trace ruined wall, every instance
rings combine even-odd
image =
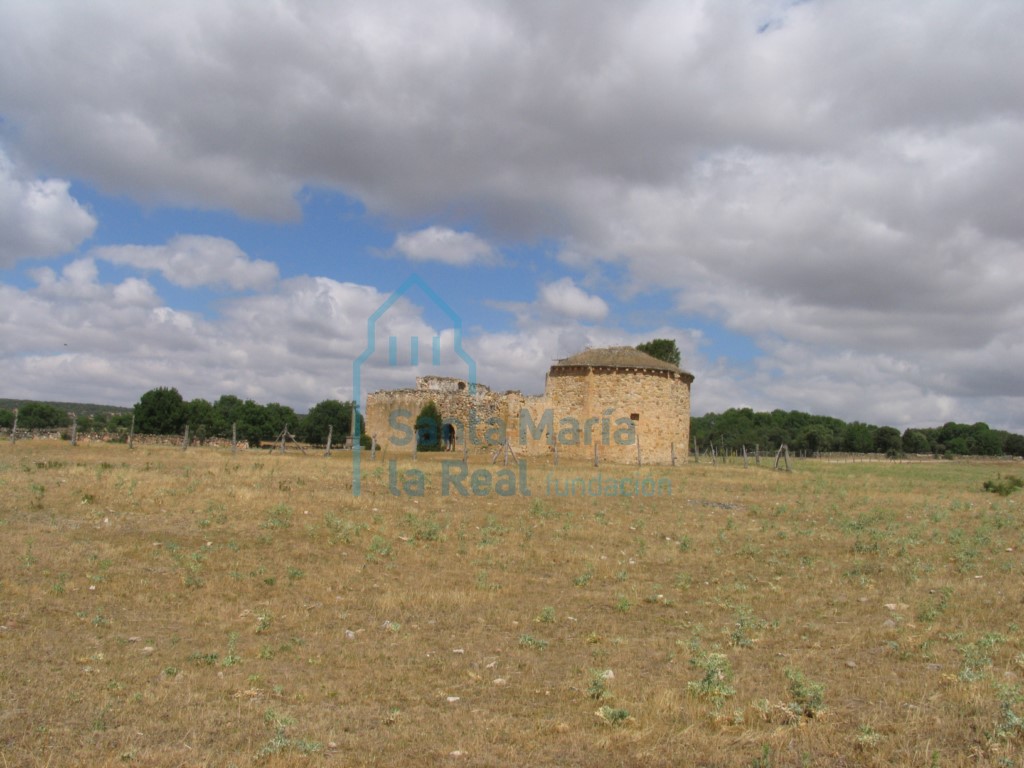
[[[497,393],[479,383],[473,395],[464,380],[441,377],[420,377],[416,388],[372,393],[367,397],[366,430],[382,447],[402,451],[412,451],[414,421],[424,406],[433,399],[444,420],[457,424],[456,447],[462,452],[468,439],[470,452],[492,451],[507,438],[514,451],[522,457],[552,455],[556,446],[561,457],[592,460],[596,443],[599,460],[617,463],[636,463],[638,440],[641,463],[670,464],[674,452],[678,464],[689,456],[690,400],[691,375],[682,372],[644,369],[555,366],[547,377],[544,396],[527,396],[515,391]]]
[[[431,376],[417,378],[417,388],[377,392],[368,394],[365,417],[365,432],[374,437],[383,448],[411,451],[413,447],[415,420],[423,408],[431,401],[435,403],[445,423],[452,422],[456,427],[456,440],[459,450],[463,448],[468,435],[470,439],[469,451],[484,451],[492,443],[500,444],[504,438],[498,436],[499,430],[486,428],[488,420],[498,420],[504,422],[508,420],[508,403],[504,394],[495,393],[489,387],[477,384],[473,393],[466,381],[452,378]]]

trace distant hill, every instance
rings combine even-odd
[[[42,401],[26,399],[10,399],[0,398],[0,409],[9,410],[22,407],[29,403],[36,402],[51,406],[63,412],[74,412],[80,419],[88,416],[130,413],[133,409],[129,407],[95,404],[58,402],[52,401]]]

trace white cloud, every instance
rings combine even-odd
[[[96,248],[90,253],[96,258],[116,264],[128,265],[139,269],[159,271],[170,283],[185,287],[212,286],[227,286],[235,290],[266,288],[276,282],[279,272],[275,264],[262,260],[252,260],[232,241],[219,237],[190,235],[176,236],[165,245],[155,246],[121,245]]]
[[[186,398],[202,397],[212,401],[225,392],[264,402],[282,402],[302,410],[323,399],[352,397],[353,362],[367,347],[367,319],[390,297],[376,288],[319,277],[299,277],[277,282],[260,293],[223,300],[219,317],[212,320],[165,305],[148,282],[132,277],[116,283],[103,282],[92,259],[79,259],[57,273],[47,268],[33,271],[36,286],[28,291],[0,284],[0,358],[5,361],[4,396],[130,405],[153,386],[175,386]],[[452,338],[424,322],[422,297],[411,296],[396,302],[377,324],[377,355],[368,360],[363,371],[363,394],[377,388],[411,386],[418,372],[407,365],[392,366],[387,358],[389,337],[397,337],[406,346],[414,336],[422,341],[424,363],[429,365],[433,336],[441,336],[446,361],[451,361]]]
[[[393,253],[472,267],[497,258],[489,242],[518,245],[563,244],[563,262],[638,290],[667,290],[678,297],[679,316],[696,315],[754,339],[763,351],[756,373],[710,364],[718,393],[733,374],[750,401],[783,408],[818,402],[852,417],[872,412],[882,421],[959,412],[1024,430],[1022,399],[1012,385],[1022,360],[1013,332],[1021,326],[1024,248],[1024,127],[1018,73],[1024,69],[1024,5],[1016,0],[964,3],[641,2],[617,4],[446,1],[440,6],[415,2],[293,5],[182,1],[155,13],[148,5],[64,2],[8,4],[0,8],[0,105],[7,141],[36,166],[139,201],[225,209],[268,219],[297,216],[296,194],[309,185],[341,191],[398,228],[440,222],[396,237]],[[7,167],[0,174],[0,262],[67,251],[90,234],[95,223],[69,196],[66,182],[27,180]],[[606,303],[571,282],[554,281],[520,312],[541,314],[563,335],[532,344],[524,323],[511,335],[534,362],[568,339],[585,340],[577,321],[610,322]],[[240,281],[268,304],[280,301],[271,272],[224,254],[202,273],[193,257],[180,272],[194,283]],[[847,385],[851,368],[872,372],[870,399]],[[89,291],[91,282],[53,274],[54,290]],[[138,266],[169,258],[170,243],[160,255],[119,252]],[[36,190],[51,206],[28,204]],[[303,298],[330,299],[307,286]]]
[[[550,283],[542,284],[539,289],[538,304],[546,313],[584,321],[601,321],[608,315],[608,304],[598,296],[589,294],[577,286],[571,277],[566,277]]]
[[[28,179],[18,170],[0,146],[0,268],[7,268],[24,259],[53,257],[71,251],[94,232],[97,223],[94,217],[69,194],[70,183],[60,179]]]
[[[432,226],[415,232],[398,234],[391,250],[413,261],[435,261],[456,266],[466,266],[472,264],[493,264],[500,261],[498,254],[486,241],[469,232],[457,232],[444,227]]]

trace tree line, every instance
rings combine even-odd
[[[691,436],[702,450],[713,444],[717,450],[741,451],[743,447],[774,450],[784,443],[793,451],[901,454],[1024,456],[1024,436],[990,427],[985,423],[965,424],[949,422],[939,427],[899,429],[793,411],[756,412],[749,408],[736,408],[691,418]],[[143,434],[182,434],[187,424],[193,439],[231,438],[233,425],[237,438],[255,444],[276,439],[286,427],[299,441],[323,445],[332,426],[336,441],[350,435],[355,404],[350,401],[325,400],[312,407],[307,414],[299,415],[290,407],[275,402],[264,405],[232,395],[223,395],[213,402],[202,399],[185,400],[175,388],[160,387],[146,392],[130,411],[107,413],[94,410],[77,418],[79,432],[128,432],[134,415],[134,430]],[[49,403],[29,402],[18,408],[18,429],[43,429],[70,427],[68,410]],[[0,408],[0,428],[11,428],[14,422],[13,410]],[[368,440],[361,414],[356,428],[363,442]]]
[[[880,453],[890,455],[910,454],[1013,456],[1024,456],[1024,436],[990,427],[985,423],[965,424],[949,422],[940,427],[909,428],[901,432],[896,427],[871,425],[856,421],[848,423],[836,418],[793,411],[756,412],[749,408],[738,408],[691,418],[691,436],[701,448],[713,444],[717,450],[741,451],[744,446],[750,451],[755,446],[773,451],[784,443],[790,450],[814,452]]]
[[[51,429],[70,427],[71,420],[70,411],[76,411],[78,428],[84,431],[113,432],[130,427],[132,415],[130,409],[104,410],[102,406],[91,405],[83,407],[77,404],[65,403],[58,404],[35,401],[26,402],[8,401],[12,403],[11,407],[0,407],[0,428],[9,429],[14,425],[14,407],[18,412],[17,425],[19,429]]]
[[[352,432],[352,416],[356,406],[352,401],[324,400],[312,407],[307,414],[299,415],[291,407],[274,402],[262,406],[251,399],[244,400],[234,395],[222,395],[212,403],[201,398],[185,401],[174,388],[158,388],[146,392],[134,407],[135,427],[138,432],[152,434],[179,434],[188,426],[193,437],[198,440],[214,437],[230,438],[234,436],[251,444],[278,439],[285,429],[299,441],[314,444],[326,444],[329,432],[333,429],[333,439],[339,443]],[[364,434],[363,419],[358,417],[358,435]]]
[[[213,437],[230,438],[234,435],[238,440],[256,444],[277,439],[285,428],[299,441],[314,444],[325,444],[329,432],[333,427],[333,439],[338,442],[351,434],[354,403],[350,401],[325,400],[312,407],[307,414],[299,415],[290,407],[278,403],[260,404],[250,399],[244,400],[234,395],[223,395],[213,402],[198,398],[186,401],[175,388],[161,387],[147,391],[129,412],[117,413],[93,413],[77,419],[78,432],[127,432],[132,426],[133,416],[135,433],[165,435],[182,434],[187,424],[192,439],[200,441]],[[47,403],[29,402],[18,408],[17,425],[19,429],[38,429],[65,428],[71,425],[68,412]],[[14,411],[0,408],[0,428],[10,428],[14,422]],[[363,418],[358,416],[358,434],[364,436]]]

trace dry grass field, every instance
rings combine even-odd
[[[0,445],[0,763],[4,766],[317,766],[1016,766],[1024,764],[1024,493],[1001,497],[981,490],[997,474],[1024,474],[1020,463],[843,464],[799,461],[789,473],[732,464],[658,468],[602,467],[602,479],[640,477],[660,484],[661,496],[550,496],[552,479],[594,478],[592,466],[528,465],[530,497],[441,495],[442,453],[398,462],[399,489],[414,465],[426,479],[422,496],[392,495],[387,461],[364,461],[360,497],[352,497],[352,456],[89,446],[29,441]],[[482,459],[469,470],[497,469]]]

